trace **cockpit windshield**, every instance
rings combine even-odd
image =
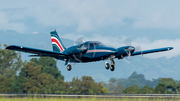
[[[95,42],[95,45],[98,46],[106,46],[100,42]]]
[[[96,41],[94,42],[90,42],[89,45],[90,47],[99,46],[106,46],[100,42]]]

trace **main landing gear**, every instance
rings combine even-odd
[[[111,65],[110,70],[113,71],[114,71],[115,68],[114,65]]]
[[[110,65],[109,64],[106,60],[105,67],[108,71]]]
[[[114,71],[115,67],[115,65],[114,67],[115,63],[113,59],[111,59],[111,68],[108,62],[106,60],[105,67],[108,71],[109,67],[111,71]]]
[[[70,71],[72,68],[71,64],[68,64],[67,66],[67,70]]]

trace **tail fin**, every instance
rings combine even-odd
[[[56,31],[57,30],[50,32],[51,36],[52,45],[53,51],[57,52],[61,52],[61,53],[66,49],[63,44]]]

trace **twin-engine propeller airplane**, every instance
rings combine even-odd
[[[67,65],[67,70],[69,71],[72,69],[71,62],[78,63],[92,62],[95,61],[105,60],[105,68],[108,69],[110,68],[111,71],[114,71],[115,67],[114,68],[115,64],[114,60],[115,58],[122,59],[125,57],[129,57],[132,56],[145,54],[157,52],[168,51],[173,49],[173,47],[160,48],[156,49],[147,50],[141,51],[134,51],[136,50],[135,47],[131,46],[125,46],[117,48],[108,47],[104,45],[100,42],[96,41],[89,41],[85,42],[82,40],[83,41],[79,41],[81,38],[77,41],[78,45],[73,46],[66,49],[56,31],[57,30],[50,32],[51,36],[52,45],[53,51],[44,50],[31,48],[13,45],[7,47],[6,49],[14,50],[19,51],[31,53],[35,54],[29,56],[48,56],[56,58],[56,59],[65,61],[65,65]],[[112,61],[111,62],[111,67],[107,61],[108,60]]]

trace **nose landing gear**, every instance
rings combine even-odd
[[[72,68],[71,64],[68,64],[67,66],[67,70],[70,71]]]

